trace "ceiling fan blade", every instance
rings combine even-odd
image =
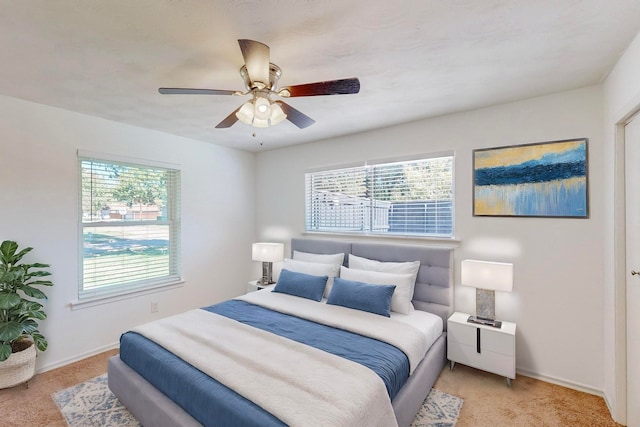
[[[242,106],[242,105],[239,107],[224,119],[217,125],[214,127],[219,128],[228,128],[230,127],[238,121],[236,114]]]
[[[360,83],[358,78],[349,78],[343,79],[296,85],[282,88],[279,92],[288,91],[291,97],[327,95],[346,94],[354,94],[359,93],[360,87]],[[286,96],[286,94],[281,94],[282,96]]]
[[[159,88],[158,91],[162,94],[190,94],[213,95],[234,95],[237,91],[226,90],[206,89],[179,88],[178,88]]]
[[[239,39],[238,41],[240,46],[249,78],[253,82],[259,82],[264,83],[265,87],[269,87],[269,74],[270,52],[269,46],[259,42],[247,39]]]
[[[282,101],[278,100],[275,103],[279,104],[285,114],[287,119],[299,128],[303,129],[315,123],[315,120],[311,119],[311,118]]]

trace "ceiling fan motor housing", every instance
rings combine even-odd
[[[248,91],[255,89],[265,89],[273,91],[276,87],[280,77],[281,77],[281,68],[271,62],[269,65],[269,78],[268,87],[266,82],[252,82],[250,78],[245,64],[240,68],[240,74],[244,81],[245,86]]]

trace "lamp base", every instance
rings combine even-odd
[[[468,323],[472,323],[481,324],[486,326],[490,326],[496,328],[501,328],[502,324],[502,321],[475,316],[469,316],[467,320]]]
[[[258,279],[258,284],[262,286],[270,285],[276,283],[276,282],[272,280],[272,262],[263,262],[262,265],[262,277],[259,281]]]
[[[478,288],[476,290],[476,315],[478,318],[491,319],[489,320],[495,319],[495,292],[496,291]]]

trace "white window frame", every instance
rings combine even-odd
[[[149,293],[155,290],[182,285],[181,270],[181,248],[180,241],[181,237],[180,204],[180,165],[168,163],[82,150],[78,150],[79,192],[79,267],[78,300],[71,303],[72,307],[90,306],[113,300],[118,300],[135,295]],[[141,168],[149,168],[167,170],[172,177],[167,184],[167,199],[166,220],[149,220],[125,221],[116,225],[127,227],[146,225],[163,225],[168,226],[170,243],[169,266],[169,273],[160,277],[150,278],[128,283],[115,283],[88,289],[84,288],[84,229],[88,227],[97,228],[113,226],[114,222],[104,221],[84,222],[82,217],[83,213],[82,163],[88,161],[92,161]]]
[[[455,209],[455,177],[455,154],[451,151],[409,157],[369,161],[353,164],[309,170],[305,174],[305,229],[306,233],[346,234],[420,238],[454,239]],[[392,206],[404,203],[397,199],[392,202],[383,201],[381,197],[375,197],[376,189],[380,190],[372,176],[372,170],[383,171],[388,167],[418,162],[427,162],[439,159],[448,159],[450,163],[450,199],[425,200],[421,201],[408,197],[405,201],[405,210],[407,211],[414,208],[407,206],[411,203],[424,203],[424,228],[422,232],[411,231],[409,226],[405,226],[404,232],[394,225],[393,215],[384,214],[393,210]],[[353,188],[346,188],[344,192],[332,192],[324,193],[311,188],[315,186],[313,179],[323,175],[328,175],[338,183],[342,178],[346,184],[358,174],[366,174],[367,178],[364,185],[358,185]],[[344,210],[351,209],[363,213],[359,214],[346,214],[342,213],[324,214],[322,210],[328,210],[329,198],[333,199],[334,205],[350,205],[340,207]],[[437,225],[434,231],[426,231],[426,219],[436,219]],[[444,221],[437,217],[448,208],[451,213],[443,215]],[[362,214],[362,221],[353,220]],[[405,222],[409,223],[409,215],[405,215]],[[318,202],[322,197],[328,200]],[[439,208],[429,210],[428,206]],[[450,221],[445,220],[449,217]]]

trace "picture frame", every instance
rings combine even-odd
[[[473,216],[522,217],[589,218],[588,179],[588,138],[570,139],[509,146],[486,148],[473,150]]]

